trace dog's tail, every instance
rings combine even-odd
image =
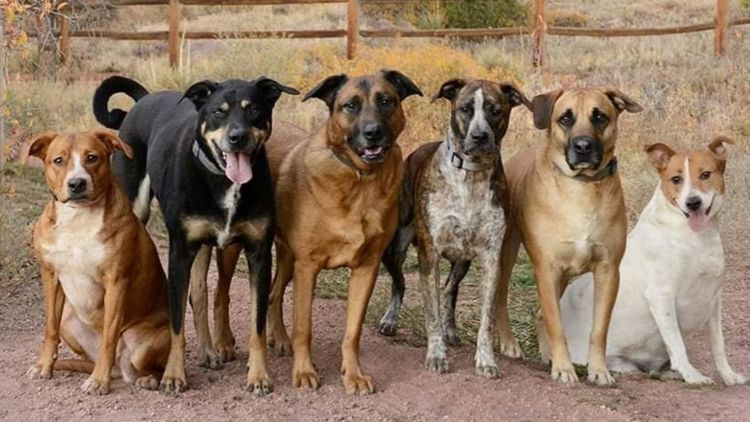
[[[94,363],[89,361],[78,359],[63,359],[55,362],[53,366],[54,370],[61,370],[65,371],[92,374],[94,367]]]
[[[126,111],[116,108],[110,111],[108,108],[109,99],[116,94],[123,93],[137,101],[149,93],[147,89],[137,82],[131,79],[119,76],[112,76],[102,82],[95,92],[93,102],[93,108],[94,114],[98,122],[107,127],[113,129],[119,129],[127,113]]]

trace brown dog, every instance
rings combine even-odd
[[[294,351],[293,386],[317,389],[321,383],[311,357],[311,318],[313,294],[317,275],[323,269],[346,267],[351,269],[348,295],[346,331],[342,346],[342,370],[345,389],[349,394],[368,394],[374,392],[371,377],[364,374],[359,366],[359,340],[366,310],[378,272],[381,257],[396,228],[398,221],[398,195],[403,172],[401,149],[395,142],[406,124],[401,102],[407,97],[422,93],[413,82],[398,71],[381,70],[378,74],[353,78],[343,75],[329,77],[308,93],[304,99],[319,98],[327,104],[330,114],[327,123],[313,135],[288,125],[277,126],[266,146],[276,191],[277,216],[276,249],[277,269],[272,287],[269,311],[269,343],[283,355]],[[284,289],[293,277],[293,342],[288,337],[283,321],[282,306]],[[224,253],[223,272],[231,274],[232,248]]]
[[[118,367],[125,381],[150,389],[158,388],[158,379],[166,363],[170,346],[167,306],[167,282],[153,242],[133,212],[130,203],[115,181],[110,170],[110,156],[118,148],[131,158],[133,151],[112,132],[96,131],[68,135],[46,134],[35,139],[29,153],[44,161],[46,179],[53,196],[34,228],[33,243],[41,268],[45,298],[45,340],[37,363],[28,370],[29,377],[51,378],[53,368],[92,373],[81,388],[88,393],[102,394],[108,392],[115,359],[119,359]],[[55,361],[60,337],[83,361]]]
[[[617,118],[622,111],[639,112],[642,108],[619,91],[612,89],[578,89],[564,92],[560,90],[537,96],[533,100],[535,127],[547,131],[547,143],[539,148],[519,153],[507,162],[505,169],[510,193],[508,226],[503,241],[501,256],[501,290],[507,288],[521,241],[533,264],[537,283],[543,323],[543,331],[550,349],[552,379],[572,384],[578,379],[571,361],[561,323],[559,301],[570,278],[591,271],[595,277],[594,320],[590,338],[588,376],[589,381],[601,385],[609,385],[615,382],[607,369],[605,353],[608,327],[619,284],[619,267],[625,247],[627,225],[622,188],[616,170],[615,143],[617,135]],[[496,325],[502,326],[508,323],[507,300],[499,300]]]

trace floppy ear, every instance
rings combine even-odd
[[[33,140],[31,145],[29,149],[29,155],[36,157],[44,161],[46,157],[46,153],[49,146],[53,139],[58,136],[58,133],[47,132],[40,135]]]
[[[535,96],[532,101],[532,108],[534,120],[534,124],[536,128],[541,130],[549,128],[551,123],[551,115],[555,104],[558,98],[562,95],[563,91],[559,89],[557,90]]]
[[[636,113],[642,111],[643,109],[639,104],[618,90],[617,89],[607,88],[604,92],[609,98],[615,106],[617,108],[618,112],[627,111],[631,113]]]
[[[282,84],[272,79],[265,77],[260,77],[255,82],[255,83],[262,94],[272,102],[275,103],[279,98],[282,92],[292,95],[298,95],[300,92],[296,89]]]
[[[93,132],[93,135],[99,140],[104,143],[107,147],[109,154],[115,153],[115,150],[121,150],[127,158],[132,159],[134,155],[134,152],[131,146],[122,141],[116,133],[109,131],[102,130]]]
[[[533,106],[531,102],[514,84],[505,82],[500,84],[501,90],[508,100],[512,108],[520,105],[524,105],[528,110],[532,111],[534,110]]]
[[[205,104],[207,100],[218,88],[219,84],[210,80],[206,80],[199,82],[192,85],[186,90],[181,100],[187,98],[194,103],[196,109],[200,109]]]
[[[401,100],[403,100],[412,95],[417,95],[421,96],[423,95],[420,89],[405,75],[397,71],[385,69],[381,69],[380,73],[382,77],[392,84],[396,89]]]
[[[302,101],[306,101],[311,98],[317,98],[323,100],[328,106],[330,111],[332,108],[338,91],[349,78],[344,73],[339,75],[331,76],[322,81],[305,95]]]
[[[671,148],[666,145],[662,143],[658,143],[645,146],[644,149],[649,156],[651,163],[656,170],[661,172],[666,168],[670,159],[675,153]]]
[[[467,81],[463,79],[452,79],[443,83],[437,93],[432,97],[431,102],[435,103],[434,102],[441,98],[446,99],[450,101],[454,101],[458,93],[467,83]]]
[[[710,151],[720,159],[725,161],[727,157],[727,150],[724,144],[734,145],[736,143],[731,139],[724,136],[717,136],[710,142],[708,147]]]

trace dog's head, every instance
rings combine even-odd
[[[726,166],[727,153],[726,144],[735,144],[731,139],[720,136],[711,141],[706,149],[678,153],[664,144],[660,143],[649,145],[645,149],[649,156],[652,164],[658,172],[660,177],[660,188],[665,198],[686,217],[689,226],[693,231],[700,232],[706,228],[710,220],[718,214],[721,208],[723,196],[725,190],[724,173]]]
[[[553,159],[557,167],[567,176],[591,175],[614,158],[615,143],[617,136],[617,121],[621,112],[626,111],[633,113],[642,111],[642,107],[617,89],[578,89],[567,91],[557,90],[534,97],[533,102],[534,124],[538,129],[547,130],[550,146],[554,152]]]
[[[523,105],[531,110],[531,103],[523,93],[511,83],[499,83],[483,80],[472,80],[454,79],[446,82],[442,85],[431,101],[443,98],[451,102],[451,113],[449,141],[453,149],[467,156],[495,158],[499,153],[502,139],[507,131],[511,111],[515,106]]]
[[[132,158],[133,152],[130,146],[122,142],[114,132],[106,131],[92,131],[69,134],[45,133],[36,138],[31,145],[29,154],[39,158],[44,162],[46,180],[51,191],[56,200],[63,203],[79,206],[85,206],[97,201],[112,185],[113,178],[110,167],[110,157],[115,150],[121,150],[128,158]]]
[[[346,75],[338,75],[327,78],[309,92],[304,99],[315,98],[323,100],[329,108],[328,133],[328,143],[330,148],[345,156],[359,168],[367,169],[384,161],[405,126],[405,118],[401,102],[411,95],[422,95],[420,89],[406,76],[399,72],[390,70],[382,70],[376,74],[351,78]]]
[[[207,80],[196,83],[187,89],[183,96],[194,103],[199,113],[199,123],[200,139],[210,151],[213,160],[233,183],[247,183],[252,177],[252,162],[271,134],[273,108],[282,93],[295,95],[300,93],[295,89],[281,84],[271,79],[262,77],[254,81],[230,80],[220,83]]]

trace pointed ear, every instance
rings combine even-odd
[[[643,109],[639,104],[618,90],[616,89],[609,88],[604,90],[605,95],[607,95],[620,113],[624,110],[632,113],[636,113],[642,111]]]
[[[192,85],[186,90],[181,100],[186,98],[193,102],[196,108],[199,109],[204,106],[207,100],[218,88],[219,84],[210,80],[206,80],[199,82]]]
[[[32,141],[29,151],[29,155],[36,157],[44,161],[46,157],[46,153],[49,146],[53,139],[58,136],[58,133],[47,132],[40,135]]]
[[[551,117],[554,106],[558,98],[562,95],[563,91],[559,89],[557,90],[535,96],[532,101],[532,108],[534,120],[534,124],[536,128],[541,130],[548,129],[551,123]]]
[[[437,93],[432,97],[431,102],[433,103],[441,98],[447,99],[449,101],[453,102],[460,91],[467,83],[467,81],[463,79],[452,79],[443,83]]]
[[[528,110],[533,111],[533,107],[531,102],[514,84],[505,82],[500,84],[501,90],[508,100],[512,108],[520,105],[524,105]]]
[[[131,146],[122,141],[116,133],[111,131],[99,130],[101,131],[94,131],[93,134],[98,140],[104,143],[107,147],[109,154],[113,153],[117,150],[121,150],[127,158],[132,159],[134,155],[134,152]]]
[[[726,160],[727,156],[727,150],[725,144],[735,145],[735,141],[727,137],[723,136],[716,136],[709,144],[708,149],[721,160]]]
[[[262,94],[273,103],[277,101],[282,93],[286,93],[292,95],[298,95],[300,92],[296,89],[282,84],[272,79],[265,77],[260,77],[254,82]]]
[[[304,97],[302,101],[306,101],[311,98],[316,98],[320,99],[326,103],[331,110],[332,108],[338,91],[349,78],[344,74],[339,74],[341,75],[330,76],[309,91]]]
[[[422,96],[423,94],[416,84],[403,74],[397,71],[385,69],[381,69],[380,73],[382,77],[392,84],[396,89],[400,98],[402,101],[406,98],[412,95],[417,95]]]
[[[677,153],[666,145],[662,143],[657,143],[645,146],[644,149],[649,156],[651,163],[656,170],[660,172],[664,170],[667,166],[671,157]]]

